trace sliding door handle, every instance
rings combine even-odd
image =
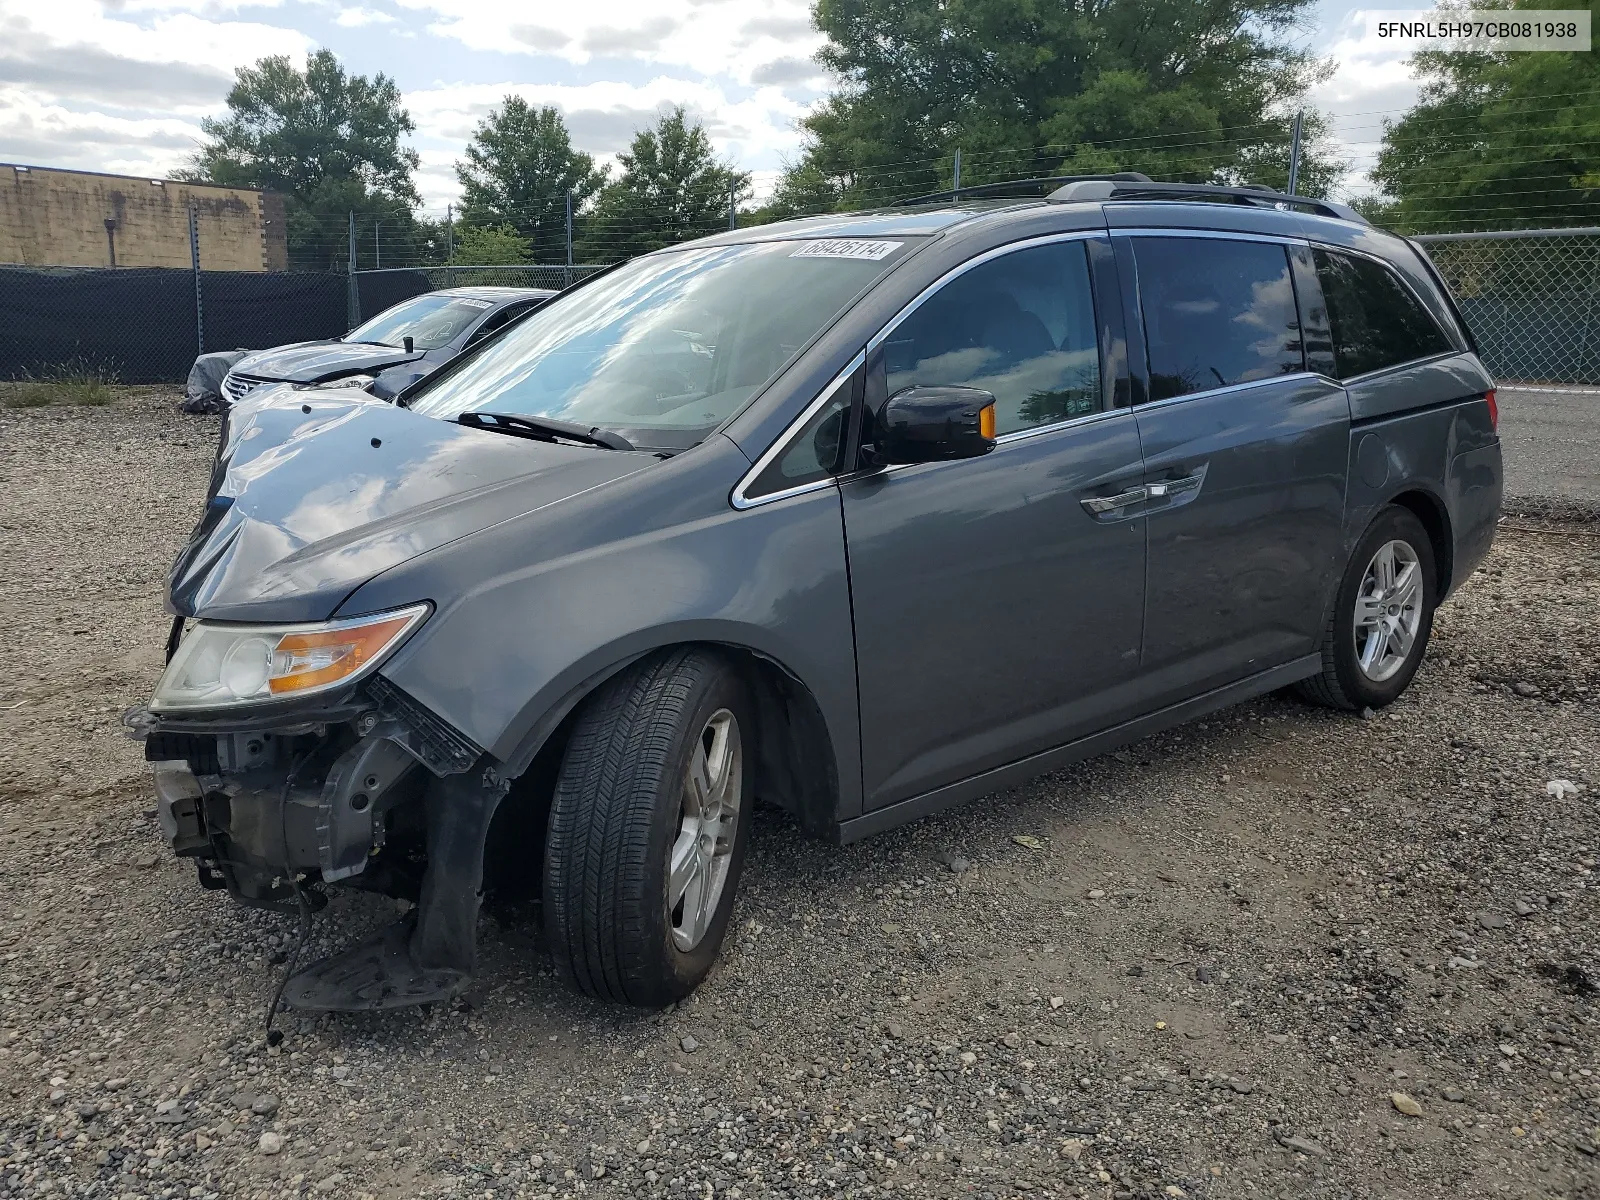
[[[1203,486],[1209,464],[1203,464],[1194,472],[1186,476],[1155,481],[1145,486],[1145,492],[1148,499],[1176,503],[1191,499]]]
[[[1145,490],[1149,498],[1158,499],[1174,497],[1199,490],[1204,480],[1203,473],[1174,480],[1163,480],[1147,485]]]

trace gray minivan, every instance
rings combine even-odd
[[[470,978],[486,856],[542,881],[544,931],[560,974],[588,994],[648,1006],[683,997],[708,972],[728,927],[755,800],[781,805],[812,835],[848,843],[1240,700],[1290,685],[1314,702],[1351,710],[1393,702],[1418,670],[1435,609],[1488,552],[1502,495],[1494,388],[1439,277],[1418,247],[1333,204],[1254,189],[1169,185],[1123,176],[1066,180],[1047,197],[1016,200],[974,190],[897,208],[741,229],[641,257],[570,290],[386,403],[349,389],[248,397],[227,416],[205,511],[171,573],[169,664],[149,706],[128,715],[154,767],[161,823],[176,853],[196,859],[201,883],[305,918],[331,887],[365,888],[416,902],[391,930],[293,974],[284,998],[302,1008],[374,1009],[448,997]]]

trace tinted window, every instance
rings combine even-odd
[[[491,316],[473,332],[467,344],[471,346],[507,323],[511,315],[508,310],[502,310]]]
[[[1304,370],[1304,359],[1288,258],[1284,248],[1276,244],[1201,238],[1138,238],[1134,243],[1141,303],[1149,351],[1152,401]]]
[[[1342,379],[1454,349],[1438,325],[1390,270],[1377,262],[1357,256],[1316,249],[1313,256],[1331,319],[1337,375]]]
[[[889,396],[911,385],[963,385],[990,391],[996,398],[996,433],[1001,434],[1094,412],[1100,408],[1100,374],[1095,321],[1085,247],[1079,240],[1019,250],[970,269],[928,299],[891,333],[884,347]]]
[[[473,332],[467,344],[472,345],[519,317],[529,310],[542,302],[541,300],[529,300],[508,305],[492,315],[477,329]]]

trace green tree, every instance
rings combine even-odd
[[[596,169],[591,155],[574,150],[560,111],[552,107],[534,108],[521,98],[510,94],[478,126],[462,160],[456,163],[456,174],[462,186],[462,216],[465,221],[480,224],[509,224],[531,241],[535,261],[565,261],[566,193],[572,192],[575,213],[606,183],[605,173]]]
[[[341,264],[347,256],[347,219],[350,212],[401,231],[411,226],[419,199],[411,176],[419,162],[416,152],[401,143],[415,128],[394,82],[381,73],[372,78],[347,74],[332,52],[324,49],[310,56],[303,72],[285,56],[268,57],[236,72],[236,82],[226,98],[227,114],[201,122],[207,141],[195,155],[186,177],[225,185],[272,189],[285,194],[290,258],[300,264],[321,266]]]
[[[1424,52],[1413,57],[1410,66],[1423,81],[1418,103],[1399,120],[1388,124],[1372,176],[1385,194],[1364,206],[1370,217],[1407,233],[1591,224],[1600,222],[1600,60],[1594,53],[1512,53]]]
[[[727,228],[730,188],[736,202],[750,197],[750,177],[717,158],[702,126],[690,122],[681,106],[662,116],[653,128],[637,132],[628,151],[618,155],[622,170],[619,177],[605,186],[597,196],[586,225],[581,256],[590,261],[613,261]]]
[[[1313,0],[1098,0],[1095,4],[1045,0],[816,0],[812,17],[828,41],[817,57],[838,79],[838,90],[802,122],[809,144],[778,185],[773,202],[803,211],[876,202],[949,187],[954,149],[961,148],[963,184],[1039,175],[1142,170],[1156,178],[1200,182],[1285,184],[1292,110],[1327,66],[1289,40],[1312,10]],[[1303,161],[1301,190],[1316,193],[1336,179],[1340,165],[1315,151]],[[1312,147],[1322,126],[1311,118]]]
[[[507,223],[496,226],[462,226],[455,231],[454,250],[449,262],[459,265],[509,265],[533,263],[532,240],[519,234],[516,228]]]

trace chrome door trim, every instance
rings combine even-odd
[[[1199,391],[1190,392],[1156,401],[1150,401],[1134,406],[1134,412],[1147,412],[1193,400],[1253,389],[1290,381],[1316,380],[1336,389],[1342,389],[1344,385],[1320,373],[1303,370]]]
[[[1090,424],[1120,415],[1130,414],[1131,410],[1125,406],[1096,412],[1047,424],[1012,431],[996,438],[997,446],[1004,445],[1053,432],[1066,428]]]
[[[1123,407],[1098,412],[1049,424],[1014,431],[996,438],[996,449],[1039,436],[1097,423],[1119,417],[1132,418],[1134,409]],[[907,470],[950,467],[977,459],[953,459],[934,462],[895,464],[869,471],[860,471],[843,475],[841,479],[874,478]]]
[[[1310,248],[1312,242],[1305,236],[1186,228],[1143,227],[1112,228],[1109,234],[1114,238],[1159,237],[1202,238],[1207,239],[1269,243]]]
[[[1340,382],[1340,386],[1348,387],[1372,381],[1388,374],[1434,363],[1450,358],[1467,356],[1473,353],[1468,350],[1452,350],[1405,361],[1358,374]]]
[[[845,368],[830,381],[794,421],[790,423],[740,479],[732,491],[730,499],[733,507],[739,511],[834,485],[837,476],[833,475],[790,488],[752,498],[746,495],[746,490],[791,444],[792,437],[833,398],[838,388],[848,381],[851,376],[864,365],[867,351],[863,349],[855,354]]]

